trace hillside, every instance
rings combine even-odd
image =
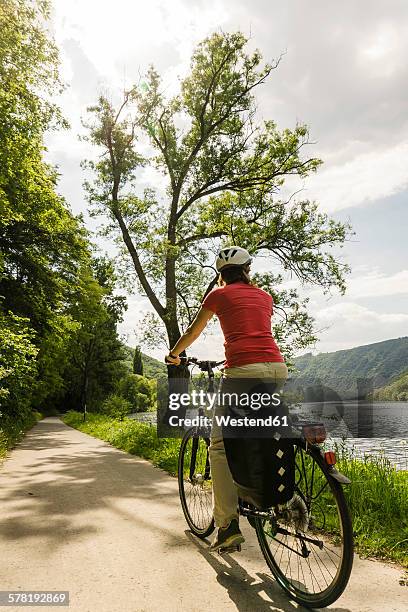
[[[328,395],[334,399],[336,394],[346,398],[364,397],[372,388],[377,389],[385,386],[408,369],[408,337],[403,337],[330,353],[324,353],[314,356],[310,353],[294,359],[296,371],[292,373],[290,382],[288,386],[302,391],[305,399],[313,400],[321,399],[323,387],[333,390],[334,394],[329,392]]]
[[[151,378],[157,378],[163,376],[167,376],[167,368],[165,364],[152,357],[142,353],[142,357],[144,370],[145,375]]]
[[[337,399],[337,395],[343,398],[353,398],[364,396],[374,389],[374,399],[381,400],[393,400],[397,401],[408,397],[408,336],[357,347],[351,349],[319,354],[314,356],[310,352],[294,360],[296,370],[291,374],[287,389],[295,389],[297,393],[301,393],[304,399],[311,401],[323,399],[323,397]],[[152,357],[142,353],[144,369],[144,374],[151,378],[155,378],[168,375],[165,364]],[[134,349],[126,346],[126,365],[132,370],[133,353]]]
[[[142,357],[143,365],[144,375],[150,378],[157,378],[164,375],[165,377],[167,374],[167,369],[165,364],[150,356],[142,353]],[[134,348],[124,345],[124,348],[126,355],[125,363],[131,372],[133,367],[133,362]]]
[[[398,376],[387,385],[381,388],[376,390],[373,395],[373,399],[379,401],[408,401],[408,371],[405,371],[404,373]]]

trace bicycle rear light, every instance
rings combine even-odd
[[[337,461],[336,457],[335,452],[331,451],[326,451],[324,454],[325,460],[328,465],[335,465]]]
[[[319,423],[315,424],[303,425],[302,430],[303,428],[303,434],[308,443],[313,444],[319,444],[325,441],[327,436],[324,424]]]

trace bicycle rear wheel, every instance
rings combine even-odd
[[[186,520],[192,532],[197,536],[204,539],[215,530],[212,508],[212,488],[208,448],[209,440],[195,434],[195,429],[186,432],[182,440],[179,453],[178,472],[179,493],[182,507]]]
[[[318,448],[309,447],[307,451],[304,443],[300,442],[295,445],[296,474],[295,495],[288,503],[272,511],[269,518],[256,518],[256,532],[263,555],[276,580],[292,599],[306,607],[324,608],[337,600],[347,585],[353,562],[353,540],[352,523],[341,484],[330,475],[328,467]]]

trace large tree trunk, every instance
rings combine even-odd
[[[185,365],[176,366],[168,364],[167,369],[168,377],[167,382],[158,392],[159,407],[158,418],[158,433],[159,437],[176,437],[177,433],[177,428],[171,427],[168,420],[171,416],[176,416],[180,418],[184,418],[186,414],[186,406],[181,406],[176,410],[170,410],[169,403],[169,398],[171,394],[180,395],[189,392],[189,383],[190,375],[188,367]],[[170,348],[175,344],[181,335],[178,324],[177,319],[173,318],[172,322],[166,322],[166,326]]]
[[[181,335],[178,323],[176,318],[175,318],[166,325],[170,348],[173,347],[180,337]],[[168,372],[168,378],[178,378],[182,379],[189,378],[189,370],[187,366],[183,365],[177,366],[169,365],[167,366]],[[181,357],[186,355],[185,351],[182,352]]]

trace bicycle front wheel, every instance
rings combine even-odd
[[[178,474],[179,494],[184,515],[192,533],[203,539],[209,536],[215,530],[212,508],[212,488],[209,457],[209,440],[195,434],[195,429],[186,432],[182,440],[179,453]]]
[[[256,518],[256,532],[264,557],[276,580],[292,599],[303,606],[320,608],[328,606],[338,599],[347,585],[353,562],[353,536],[351,519],[341,484],[330,475],[329,469],[318,448],[311,447],[307,449],[301,442],[295,446],[296,475],[294,496],[288,503],[275,509],[267,519]]]

